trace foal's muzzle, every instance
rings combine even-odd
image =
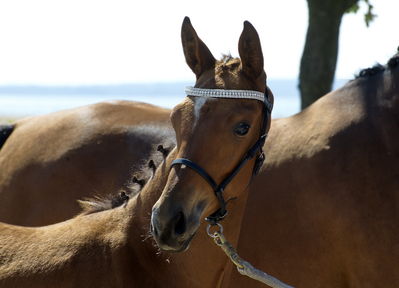
[[[154,206],[151,218],[151,232],[157,244],[161,250],[172,252],[181,252],[187,249],[199,225],[199,216],[191,215],[188,219],[182,209],[174,209],[172,214],[163,212],[170,209],[161,209],[158,207]],[[196,221],[192,218],[197,218],[197,220]]]

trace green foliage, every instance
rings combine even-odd
[[[367,6],[367,10],[365,14],[364,15],[364,19],[367,27],[369,27],[370,23],[378,16],[372,12],[374,7],[370,2],[369,0],[360,0],[357,2],[346,11],[346,13],[356,13],[359,11],[360,7],[359,3],[362,2],[364,2]]]

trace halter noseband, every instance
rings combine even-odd
[[[171,164],[171,166],[178,165],[184,165],[190,168],[199,174],[202,178],[206,180],[212,188],[219,202],[220,208],[204,219],[214,225],[223,219],[224,219],[227,214],[226,205],[227,203],[223,196],[223,192],[227,186],[239,172],[243,166],[259,152],[254,164],[253,175],[256,175],[259,171],[265,159],[264,153],[262,149],[266,139],[267,135],[266,131],[268,122],[269,115],[271,114],[273,106],[269,99],[267,87],[264,95],[262,92],[249,90],[234,90],[212,89],[206,89],[187,87],[185,91],[188,96],[215,98],[253,99],[263,102],[263,119],[259,138],[251,148],[247,152],[242,159],[222,182],[218,185],[212,177],[200,166],[189,159],[181,158],[175,159]]]

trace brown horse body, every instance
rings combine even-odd
[[[398,105],[399,73],[396,58],[392,58],[390,68],[378,74],[370,70],[373,75],[355,80],[340,89],[325,96],[306,110],[292,117],[275,120],[266,145],[268,159],[264,170],[253,182],[240,234],[239,249],[240,254],[255,265],[297,287],[395,287],[399,284],[398,268],[398,193],[399,189],[398,152]],[[195,268],[199,274],[211,264],[209,255],[221,255],[210,241],[205,241],[206,236],[201,227],[189,250],[183,254],[196,257],[202,265],[185,269],[188,275],[192,275]],[[217,283],[223,283],[230,287],[258,287],[257,283],[235,273],[230,283],[221,275],[226,266],[220,265],[217,274],[208,275]],[[244,207],[231,207],[230,217],[236,217]],[[149,254],[135,255],[141,259],[152,259],[153,251],[149,247]],[[230,225],[228,219],[225,225],[225,231],[234,231],[238,228]],[[191,283],[187,279],[175,284],[187,288]],[[146,208],[147,218],[142,221],[148,225],[150,208]],[[76,231],[76,236],[85,235],[85,228]],[[148,266],[161,265],[156,260],[147,262]],[[175,280],[170,274],[160,281]],[[230,204],[241,206],[246,202],[236,201]],[[203,252],[193,256],[195,249]],[[79,225],[69,224],[72,230]],[[120,170],[116,169],[110,172],[118,174]],[[103,213],[114,215],[112,210]],[[50,205],[42,210],[50,211]],[[236,237],[236,232],[227,237]],[[199,243],[205,245],[201,251]],[[49,194],[45,194],[50,199],[54,198]],[[37,199],[45,199],[40,194]],[[202,273],[200,277],[209,277]],[[30,211],[19,211],[23,214]]]
[[[142,103],[119,101],[115,102],[102,103],[41,116],[24,119],[16,123],[12,133],[0,151],[0,221],[12,224],[30,226],[40,226],[59,222],[71,218],[79,212],[80,208],[76,200],[84,197],[103,196],[118,191],[131,185],[132,173],[141,169],[142,165],[146,164],[150,154],[156,149],[155,144],[161,144],[174,147],[175,135],[169,123],[169,110]]]
[[[262,121],[263,103],[255,100],[241,99],[210,99],[206,102],[194,97],[188,97],[174,109],[172,120],[177,138],[177,146],[140,193],[124,205],[114,209],[83,215],[59,224],[35,228],[29,228],[0,224],[0,286],[5,287],[77,287],[128,287],[222,287],[230,278],[232,264],[207,235],[203,218],[218,207],[218,203],[212,190],[200,176],[182,167],[170,169],[171,160],[177,157],[187,156],[203,165],[219,182],[237,163],[258,138]],[[267,88],[265,84],[266,76],[263,70],[263,58],[258,35],[250,23],[245,22],[239,45],[241,59],[227,58],[217,62],[200,39],[186,17],[182,29],[183,46],[187,62],[197,77],[197,87],[212,89],[216,88],[225,89],[258,90],[264,93]],[[237,245],[241,222],[246,203],[246,188],[252,175],[254,159],[250,159],[225,191],[226,198],[240,197],[229,206],[230,215],[224,222],[227,238]],[[158,250],[150,241],[142,242],[148,232],[151,210],[154,238],[162,250],[178,252],[190,247],[188,252],[168,255],[168,261],[156,255]],[[218,145],[227,137],[234,140],[221,152]],[[209,135],[219,142],[213,143],[206,140]],[[209,158],[200,158],[205,148]],[[225,163],[222,170],[217,165],[221,162]],[[269,90],[271,102],[273,96]],[[176,212],[180,219],[176,221]]]
[[[172,152],[168,160],[159,167],[155,175],[142,191],[133,198],[125,205],[110,210],[80,215],[70,220],[49,226],[30,228],[11,225],[0,223],[0,287],[42,287],[155,287],[215,287],[223,278],[224,257],[219,256],[208,258],[208,253],[216,252],[216,247],[209,245],[214,251],[207,251],[207,245],[197,245],[202,243],[195,241],[189,251],[185,254],[159,255],[158,250],[149,238],[149,215],[152,206],[159,197],[166,180],[169,171],[168,167],[176,152]]]
[[[399,128],[399,55],[391,59],[384,72],[378,67],[364,70],[359,78],[350,82],[342,88],[327,95],[299,114],[288,118],[275,120],[265,147],[268,156],[265,168],[252,184],[238,246],[241,256],[248,259],[255,265],[296,287],[397,287],[399,283]],[[235,273],[230,287],[263,287]]]

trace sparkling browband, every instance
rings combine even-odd
[[[188,96],[206,97],[223,98],[230,98],[249,99],[253,99],[258,100],[264,103],[265,97],[264,93],[258,91],[248,90],[235,90],[213,89],[208,89],[196,88],[189,86],[190,87],[186,87],[185,91]]]

